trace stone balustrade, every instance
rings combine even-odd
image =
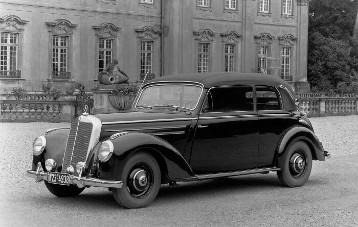
[[[307,97],[303,98],[298,99],[300,110],[304,111],[309,116],[324,116],[345,115],[354,115],[358,114],[357,106],[358,104],[358,98],[354,97]]]
[[[70,122],[75,116],[75,107],[73,102],[69,101],[54,101],[32,100],[0,100],[0,122],[32,122],[36,121],[53,122]]]

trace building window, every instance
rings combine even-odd
[[[209,70],[209,60],[210,54],[209,50],[210,44],[208,43],[199,43],[198,50],[198,65],[197,69],[198,73],[208,72]]]
[[[267,62],[268,56],[268,46],[259,46],[258,61],[258,72],[261,73],[268,73],[268,66]]]
[[[99,41],[98,45],[99,51],[99,72],[103,71],[112,61],[113,59],[113,39],[105,38],[100,38]]]
[[[72,39],[73,33],[77,25],[73,24],[69,21],[65,19],[59,19],[52,22],[46,22],[47,27],[48,26],[50,34],[50,46],[49,50],[51,55],[51,59],[49,61],[50,67],[49,67],[52,78],[50,79],[59,80],[67,80],[71,79],[72,63]]]
[[[233,72],[235,71],[236,53],[236,45],[234,44],[225,44],[225,49],[224,53],[225,57],[224,61],[225,63],[225,72]]]
[[[259,0],[259,12],[262,13],[269,13],[270,7],[270,0]]]
[[[8,15],[0,19],[0,79],[21,79],[22,57],[22,44],[24,27],[28,22],[14,15]]]
[[[161,31],[153,27],[149,26],[146,26],[140,29],[134,29],[137,34],[138,42],[138,68],[139,80],[143,81],[144,80],[149,80],[154,79],[156,75],[161,75],[160,68],[160,56],[161,58],[160,49],[160,39]]]
[[[198,0],[198,6],[201,7],[210,7],[210,0]]]
[[[19,39],[19,34],[15,33],[1,33],[1,41],[0,66],[1,76],[17,77],[16,76],[18,68],[18,61]]]
[[[237,0],[225,0],[225,9],[236,10],[237,8]]]
[[[52,71],[53,76],[61,78],[63,77],[68,78],[70,75],[68,68],[69,56],[69,37],[67,36],[53,36],[53,42],[52,63]]]
[[[286,16],[288,16],[292,15],[292,12],[293,4],[292,0],[283,0],[282,7],[282,14]]]
[[[291,51],[291,47],[282,47],[281,52],[281,78],[285,80],[291,80],[290,69],[291,68],[290,61]]]
[[[151,74],[152,72],[153,53],[153,41],[142,41],[141,44],[141,53],[140,60],[141,58],[140,65],[140,73],[143,74]]]

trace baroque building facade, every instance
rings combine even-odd
[[[308,0],[81,0],[77,1],[65,0],[0,0],[0,31],[1,37],[0,86],[2,90],[16,86],[21,86],[31,91],[38,91],[42,89],[42,84],[47,81],[64,82],[72,79],[93,86],[98,74],[114,59],[118,59],[120,68],[128,75],[130,82],[141,82],[144,78],[148,79],[176,73],[205,72],[264,72],[287,80],[298,90],[306,91],[308,87],[307,78],[307,56]]]

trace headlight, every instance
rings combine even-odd
[[[98,157],[101,162],[105,162],[109,160],[113,153],[114,148],[113,143],[109,140],[107,140],[102,143],[99,149]]]
[[[41,137],[36,138],[33,143],[33,154],[36,156],[40,155],[43,151],[45,149],[46,143],[46,138],[43,136],[39,136]]]

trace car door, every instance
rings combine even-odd
[[[294,124],[295,120],[293,116],[292,112],[288,111],[283,108],[282,99],[279,92],[275,87],[271,86],[255,86],[256,104],[256,108],[258,112],[259,120],[259,149],[257,161],[258,167],[271,166],[273,163],[277,146],[280,141],[283,132]]]
[[[199,116],[196,128],[190,163],[193,170],[196,174],[205,173],[212,173],[241,170],[255,167],[258,148],[258,118],[257,114],[254,110],[253,95],[253,87],[249,86],[233,86],[231,87],[220,87],[211,89],[208,93],[202,111]]]

